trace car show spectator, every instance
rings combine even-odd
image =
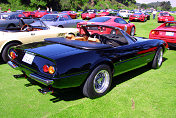
[[[47,11],[49,11],[49,7],[47,7]]]
[[[157,12],[154,8],[153,13],[153,18],[154,20]]]
[[[39,6],[38,11],[40,11],[40,7]]]
[[[11,13],[11,9],[9,8],[7,12],[7,13]]]

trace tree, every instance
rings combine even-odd
[[[168,11],[172,8],[170,2],[171,1],[165,2],[166,1],[162,2],[161,1],[161,6],[164,11]]]
[[[147,4],[141,4],[141,6],[139,7],[146,9],[148,7]]]

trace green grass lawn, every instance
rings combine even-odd
[[[54,118],[85,118],[83,117],[90,118],[139,118],[143,117],[148,118],[176,118],[176,73],[176,50],[168,50],[164,57],[165,60],[161,68],[156,70],[151,69],[146,66],[129,72],[118,76],[113,79],[112,87],[110,91],[104,96],[93,100],[82,96],[79,88],[71,89],[67,89],[60,91],[56,94],[52,95],[43,95],[38,92],[39,86],[32,84],[25,79],[17,80],[12,76],[15,74],[21,74],[21,72],[15,70],[6,64],[0,64],[0,118],[45,118],[49,117]],[[157,21],[152,19],[144,23],[142,22],[133,22],[136,26],[136,36],[148,37],[150,30],[155,28],[160,25]]]

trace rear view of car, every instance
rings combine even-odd
[[[38,18],[43,17],[45,15],[51,13],[49,11],[43,10],[42,11],[38,11],[35,13],[35,17]]]
[[[90,19],[94,18],[98,15],[95,10],[88,10],[86,11],[81,14],[81,17],[84,21],[86,19]]]
[[[27,11],[26,11],[22,13],[26,16],[24,17],[30,17],[34,18],[35,16],[35,12]]]
[[[151,30],[150,35],[149,33],[149,38],[154,39],[159,39],[163,40],[168,43],[169,47],[176,47],[176,21],[169,21],[167,22],[166,22],[161,25],[155,29]]]
[[[159,13],[158,19],[158,23],[163,22],[170,21],[174,21],[174,17],[172,16],[167,12],[163,12]]]

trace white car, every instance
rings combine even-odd
[[[41,25],[39,26],[34,26],[33,24],[29,25],[25,24],[23,20],[21,19],[23,26],[14,28],[8,28],[8,30],[0,30],[0,38],[1,36],[0,45],[0,52],[3,60],[6,62],[9,60],[8,53],[8,49],[9,51],[10,47],[22,44],[26,44],[28,43],[41,41],[45,39],[45,38],[60,37],[64,36],[69,33],[77,34],[78,33],[78,29],[74,28],[62,28],[51,26],[46,26],[41,20]]]
[[[130,14],[131,15],[133,14],[129,11],[131,10],[120,10],[119,13],[122,18],[129,18]]]

